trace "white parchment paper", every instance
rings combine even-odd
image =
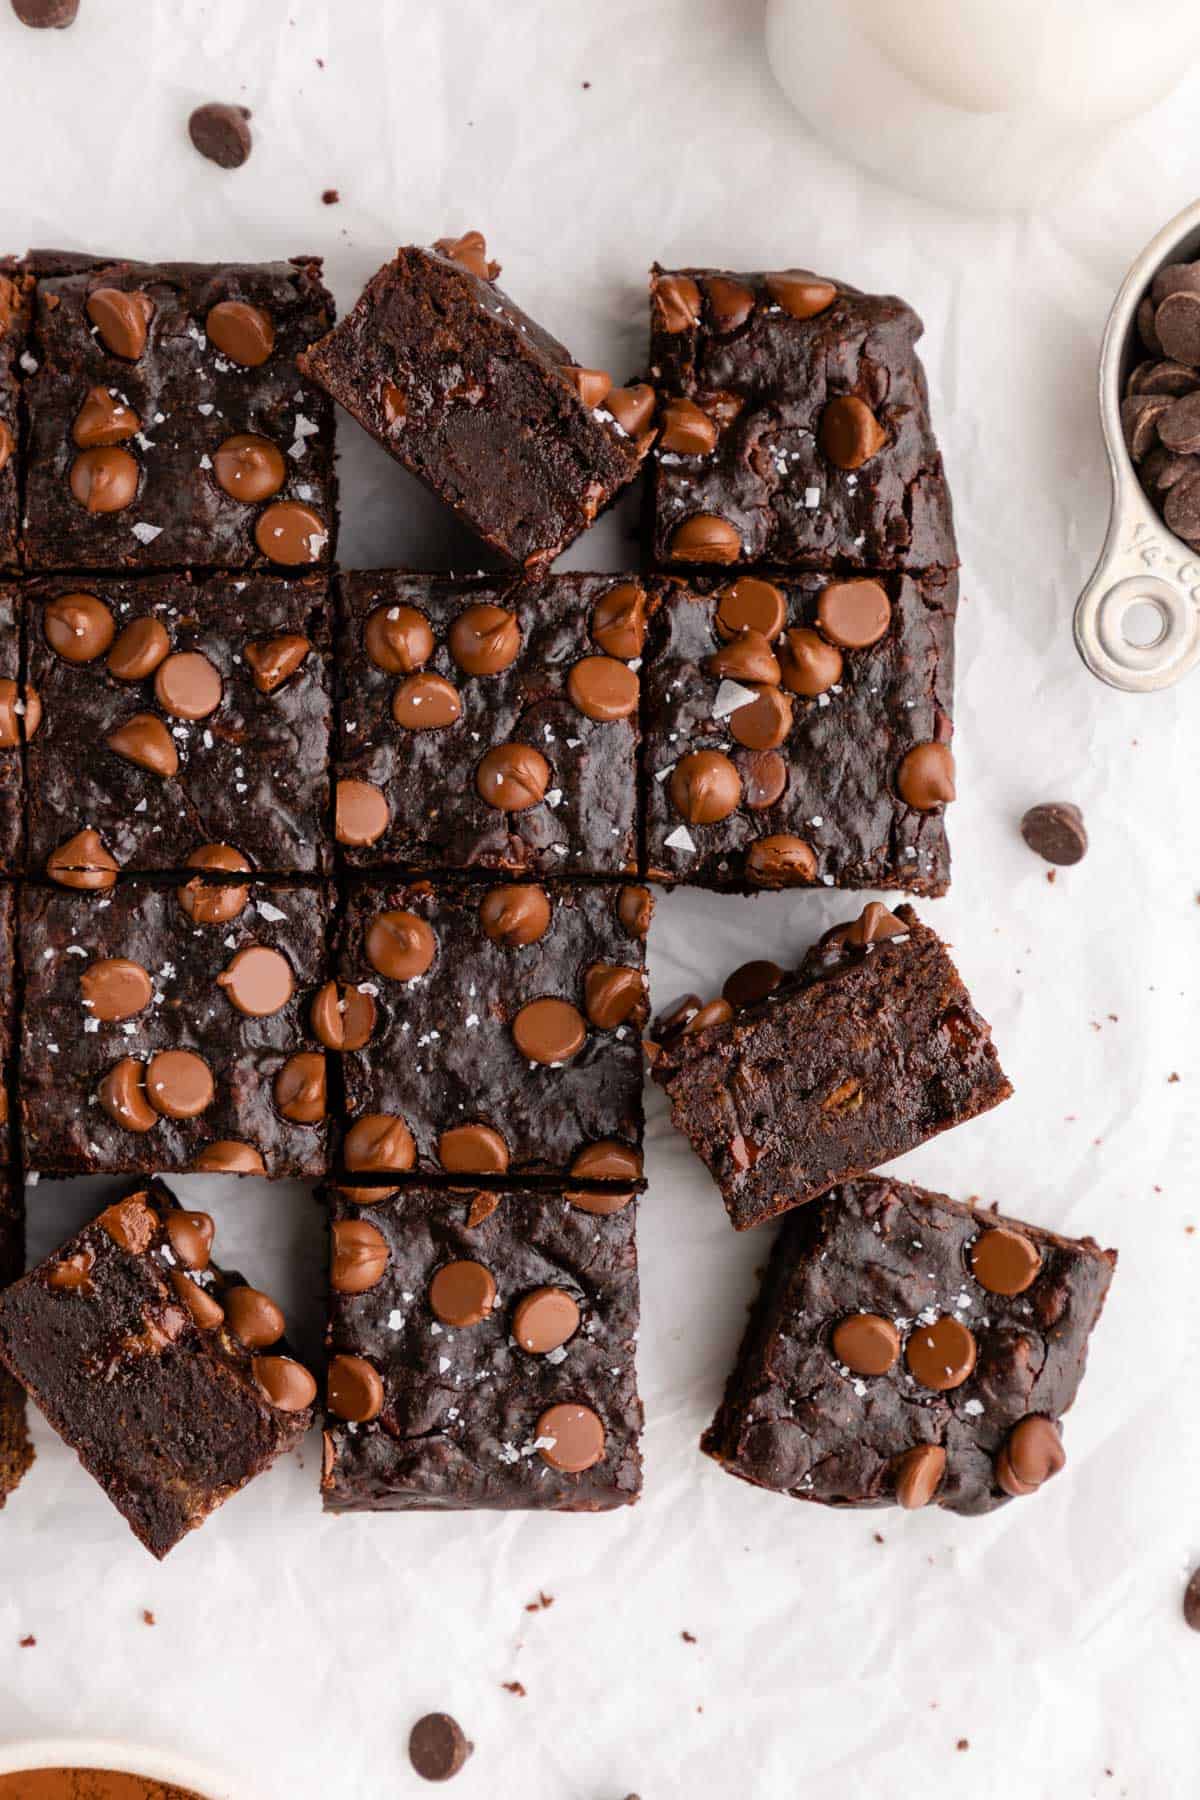
[[[319,250],[343,308],[396,243],[483,226],[512,293],[588,362],[628,376],[644,357],[644,272],[652,258],[754,268],[803,264],[911,299],[927,321],[924,355],[957,506],[966,597],[960,617],[954,895],[924,910],[951,943],[1018,1090],[1010,1104],[905,1158],[905,1175],[1119,1247],[1123,1259],[1067,1437],[1068,1471],[1039,1497],[987,1519],[823,1512],[735,1484],[695,1450],[735,1349],[767,1239],[733,1235],[707,1177],[651,1101],[640,1368],[648,1415],[645,1500],[622,1515],[321,1518],[314,1439],[156,1567],[63,1448],[39,1425],[37,1467],[0,1518],[0,1736],[64,1730],[125,1736],[214,1761],[264,1800],[373,1799],[423,1792],[403,1753],[409,1723],[427,1708],[452,1710],[477,1744],[455,1799],[589,1800],[746,1795],[820,1800],[1194,1795],[1200,1780],[1195,1701],[1200,1645],[1177,1617],[1183,1577],[1200,1555],[1197,1171],[1200,677],[1147,700],[1103,690],[1074,658],[1068,613],[1101,539],[1108,497],[1093,394],[1098,332],[1127,261],[1193,191],[1199,78],[1117,140],[1077,190],[1039,221],[973,221],[905,200],[838,162],[807,137],[767,73],[753,0],[384,0],[84,1],[73,31],[33,33],[0,16],[5,119],[0,248],[50,243],[152,257],[256,258]],[[660,903],[650,945],[655,998],[708,987],[751,954],[784,959],[856,904],[827,894],[740,900],[679,892]],[[319,1342],[320,1217],[304,1188],[196,1177],[177,1185],[218,1217],[220,1255],[284,1298],[306,1346]],[[478,550],[345,419],[341,420],[344,563],[477,566]],[[1027,804],[1062,797],[1084,806],[1091,855],[1051,883],[1016,831]],[[254,157],[235,174],[201,162],[186,141],[187,112],[210,97],[253,108]],[[93,1208],[94,1194],[44,1183],[30,1191],[31,1250],[40,1256]],[[573,550],[571,566],[625,567],[633,552],[629,517],[617,515]]]

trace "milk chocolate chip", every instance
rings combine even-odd
[[[249,890],[245,885],[219,885],[196,878],[176,889],[176,897],[181,907],[194,923],[202,925],[226,923],[239,916],[248,902]],[[250,873],[250,865],[240,852],[228,845],[215,844],[196,847],[187,858],[187,867],[233,873]]]
[[[608,655],[586,657],[572,666],[568,676],[568,693],[576,708],[586,716],[599,722],[612,722],[629,717],[637,711],[639,699],[638,675],[624,663]]]
[[[779,684],[781,676],[780,665],[766,636],[751,628],[746,628],[706,658],[706,671],[716,679],[726,678],[739,683]]]
[[[1088,838],[1080,808],[1070,803],[1041,803],[1028,809],[1021,821],[1021,833],[1027,845],[1047,861],[1060,866],[1070,866],[1079,862],[1087,852]]]
[[[158,1114],[150,1105],[145,1092],[145,1066],[134,1058],[124,1058],[107,1071],[98,1085],[98,1099],[107,1116],[123,1129],[142,1134],[152,1129],[158,1121]]]
[[[364,633],[364,645],[370,660],[385,672],[395,674],[411,674],[423,666],[435,649],[433,632],[425,615],[418,608],[405,604],[378,606],[368,617]]]
[[[968,1328],[952,1315],[942,1315],[931,1325],[918,1325],[911,1334],[905,1348],[905,1359],[912,1376],[924,1386],[937,1391],[949,1391],[962,1385],[974,1370],[977,1357],[976,1341]]]
[[[279,1410],[289,1412],[303,1411],[312,1404],[317,1392],[316,1382],[310,1372],[293,1358],[281,1355],[253,1357],[251,1367],[255,1378],[268,1400]]]
[[[723,753],[712,750],[702,750],[687,754],[677,762],[670,778],[669,793],[674,810],[691,824],[704,825],[721,822],[735,811],[741,799],[742,785],[736,766]]]
[[[828,583],[819,597],[817,609],[818,624],[826,637],[841,648],[854,649],[870,647],[886,635],[891,620],[891,605],[885,590],[878,581],[861,578]]]
[[[170,652],[170,639],[166,628],[158,618],[142,617],[130,621],[118,634],[107,657],[107,669],[117,680],[128,681],[142,680],[154,672]]]
[[[444,237],[435,241],[434,249],[443,256],[456,263],[481,280],[494,281],[500,272],[499,264],[488,259],[485,238],[478,230],[471,230],[458,237]]]
[[[79,449],[87,449],[110,446],[122,443],[137,434],[141,428],[139,416],[124,402],[116,398],[106,387],[98,385],[90,388],[75,418],[72,429],[73,441]]]
[[[222,988],[231,1004],[246,1016],[256,1018],[270,1017],[286,1005],[294,992],[294,980],[290,963],[282,953],[268,946],[253,944],[238,951],[216,979],[217,986]]]
[[[59,885],[81,891],[97,891],[111,889],[116,884],[118,865],[94,829],[84,829],[57,847],[47,860],[46,874]]]
[[[26,686],[23,693],[14,679],[4,676],[0,681],[0,749],[16,749],[21,741],[21,720],[24,720],[24,736],[26,743],[33,738],[42,720],[43,710],[40,697],[32,687]]]
[[[598,600],[592,612],[590,628],[592,638],[607,655],[626,660],[635,660],[641,656],[645,647],[647,597],[644,589],[635,582],[620,584],[612,588]]]
[[[259,306],[236,300],[227,300],[216,303],[209,311],[206,318],[206,330],[209,340],[220,353],[244,367],[259,367],[268,360],[274,347],[275,329],[270,315]]]
[[[576,1299],[566,1290],[551,1286],[543,1286],[524,1294],[513,1311],[512,1332],[518,1345],[529,1354],[544,1355],[566,1344],[579,1328],[580,1312]]]
[[[918,745],[909,750],[901,762],[897,777],[897,789],[902,800],[916,811],[928,812],[956,799],[954,758],[948,745],[937,741]]]
[[[442,1324],[456,1328],[466,1328],[480,1323],[490,1315],[496,1299],[496,1283],[490,1271],[482,1264],[473,1260],[456,1260],[439,1267],[432,1279],[429,1290],[429,1304],[436,1317]]]
[[[95,595],[88,593],[66,593],[50,601],[43,611],[43,630],[47,642],[59,657],[71,664],[83,664],[96,659],[108,650],[114,639],[116,627],[111,609]]]
[[[167,1050],[152,1056],[145,1072],[146,1097],[157,1112],[176,1120],[199,1117],[213,1101],[215,1090],[212,1074],[206,1062],[196,1053],[184,1050]]]
[[[170,1281],[177,1298],[187,1309],[197,1328],[203,1331],[218,1330],[225,1320],[224,1310],[213,1294],[179,1270],[171,1270]]]
[[[523,947],[541,940],[550,924],[552,906],[544,889],[531,883],[492,888],[484,897],[480,906],[480,918],[484,932],[491,941],[507,948]]]
[[[485,802],[499,810],[520,811],[542,802],[550,782],[550,765],[540,751],[528,744],[513,742],[494,747],[483,756],[476,770],[475,781],[476,791]]]
[[[300,633],[286,633],[276,637],[246,644],[244,651],[245,661],[252,671],[256,689],[263,694],[271,694],[302,667],[312,647],[309,639]]]
[[[521,1054],[531,1062],[546,1066],[558,1065],[569,1061],[582,1047],[586,1039],[586,1025],[578,1010],[568,1002],[554,997],[545,997],[527,1003],[517,1013],[512,1022],[513,1037]]]
[[[457,1721],[445,1713],[431,1713],[419,1719],[410,1732],[408,1752],[414,1771],[425,1780],[438,1782],[450,1779],[460,1773],[473,1749]]]
[[[153,984],[149,975],[142,965],[129,959],[117,957],[96,960],[86,967],[80,977],[82,1004],[91,1017],[105,1023],[128,1019],[143,1011],[150,1003],[153,996]]]
[[[139,290],[126,291],[103,286],[92,290],[86,301],[87,315],[104,347],[113,354],[129,361],[136,361],[144,351],[149,324],[154,312],[154,304],[149,295]]]
[[[462,715],[462,703],[457,689],[448,679],[432,671],[421,671],[408,677],[397,686],[393,695],[391,709],[396,724],[413,732],[444,729],[456,723]]]
[[[612,389],[606,397],[604,407],[626,435],[637,439],[651,424],[655,410],[656,398],[654,389],[644,382],[628,387],[617,387]]]
[[[778,964],[769,960],[753,960],[738,967],[725,980],[722,990],[723,996],[735,1010],[758,1004],[778,988],[785,973]]]
[[[155,673],[154,692],[159,705],[170,716],[189,721],[196,721],[211,715],[221,704],[223,689],[220,673],[208,658],[197,652],[171,654],[160,663]]]
[[[214,1225],[211,1216],[201,1211],[180,1210],[167,1213],[164,1223],[169,1245],[176,1259],[185,1269],[204,1270],[211,1260],[211,1249],[214,1237]]]
[[[1040,1271],[1042,1259],[1040,1251],[1031,1239],[1019,1232],[1005,1227],[995,1227],[982,1233],[969,1251],[969,1261],[974,1278],[989,1292],[1007,1296],[1018,1295],[1030,1287]]]
[[[790,695],[771,685],[756,688],[754,699],[738,707],[729,717],[729,729],[736,742],[745,747],[757,751],[775,748],[784,743],[790,732],[793,721],[793,702]]]
[[[278,1342],[284,1333],[285,1323],[283,1313],[275,1301],[266,1293],[247,1285],[229,1287],[223,1299],[227,1325],[248,1349],[265,1349]]]
[[[312,509],[295,501],[277,501],[265,508],[256,521],[254,534],[256,544],[261,553],[274,563],[289,567],[313,564],[319,561],[328,543],[328,531],[323,521]]]
[[[387,831],[390,821],[390,809],[385,795],[375,784],[355,779],[342,779],[337,782],[335,806],[335,835],[338,843],[351,847],[365,847],[374,843]]]
[[[678,455],[701,456],[709,454],[717,445],[718,433],[716,424],[695,402],[685,397],[676,397],[667,400],[662,407],[660,448]]]
[[[73,462],[69,476],[69,488],[75,500],[91,514],[109,514],[123,510],[131,504],[137,493],[139,477],[139,465],[130,453],[119,446],[85,449]]]
[[[714,330],[723,335],[740,328],[753,311],[755,300],[754,292],[743,284],[725,276],[708,277],[704,285],[708,300],[709,314]]]
[[[753,576],[743,576],[721,591],[718,601],[715,618],[717,634],[726,639],[736,638],[746,630],[756,631],[770,642],[774,641],[782,630],[786,619],[786,602],[782,591],[773,584]]]
[[[310,1009],[310,1021],[314,1034],[327,1048],[340,1051],[357,1051],[367,1044],[373,1032],[376,1016],[375,1002],[372,996],[357,986],[330,980],[314,994]]]
[[[375,1287],[385,1274],[389,1259],[387,1240],[376,1226],[367,1220],[347,1219],[333,1223],[330,1285],[335,1292],[347,1294],[361,1294]]]
[[[636,1180],[642,1178],[643,1164],[641,1153],[635,1148],[616,1139],[603,1139],[586,1146],[577,1153],[571,1164],[570,1174],[595,1180]]]
[[[65,29],[73,24],[78,12],[79,0],[12,0],[13,10],[18,20],[27,27],[38,29]]]
[[[192,1169],[197,1172],[207,1172],[229,1174],[266,1176],[266,1167],[261,1153],[250,1145],[232,1140],[216,1140],[203,1147],[193,1160]]]
[[[473,676],[490,676],[501,672],[512,664],[520,653],[522,638],[519,624],[513,612],[494,604],[476,603],[463,610],[453,622],[448,633],[448,645],[452,658],[464,672]]]
[[[452,1173],[496,1174],[505,1172],[509,1165],[509,1151],[505,1141],[498,1131],[485,1124],[469,1123],[450,1128],[441,1133],[438,1143],[438,1155],[443,1168]]]
[[[352,1124],[345,1136],[343,1150],[346,1169],[352,1172],[404,1172],[412,1168],[416,1155],[414,1142],[405,1121],[397,1115],[379,1113],[363,1115]]]
[[[285,1061],[274,1078],[273,1095],[276,1108],[285,1119],[297,1124],[312,1125],[321,1123],[326,1115],[326,1064],[324,1055],[316,1052],[298,1052]]]
[[[622,887],[617,904],[617,916],[622,929],[629,938],[642,941],[647,938],[654,909],[654,900],[649,890],[643,886],[630,885]]]
[[[283,487],[286,477],[286,466],[280,449],[268,439],[251,433],[237,433],[224,440],[217,448],[212,458],[213,474],[218,485],[228,496],[247,504],[258,503],[271,497]]]
[[[891,1320],[880,1315],[858,1313],[841,1320],[832,1333],[832,1348],[837,1359],[854,1373],[861,1376],[877,1376],[887,1373],[898,1359],[900,1352],[899,1332]]]
[[[746,853],[745,872],[748,878],[764,888],[814,883],[817,873],[817,859],[810,845],[792,834],[771,834],[753,842]]]
[[[138,713],[108,734],[104,742],[110,750],[127,761],[165,779],[173,778],[178,772],[179,758],[175,741],[164,723],[156,714]]]
[[[542,1457],[552,1468],[567,1473],[580,1473],[593,1466],[603,1458],[605,1446],[605,1431],[599,1416],[588,1407],[571,1403],[550,1406],[538,1419],[534,1434]]]
[[[772,301],[786,313],[799,320],[809,319],[827,310],[836,299],[837,289],[833,284],[806,271],[790,270],[765,276],[765,285]]]
[[[1059,1431],[1051,1420],[1041,1415],[1031,1415],[1017,1421],[995,1459],[995,1478],[1002,1491],[1012,1497],[1022,1497],[1033,1493],[1065,1465],[1065,1455]]]
[[[669,545],[669,555],[676,560],[705,563],[725,564],[737,561],[743,551],[738,528],[717,514],[695,514],[686,519],[673,530]]]
[[[562,365],[560,371],[564,378],[577,394],[584,405],[590,408],[600,407],[613,386],[612,378],[606,371],[589,369],[576,365]]]
[[[376,914],[366,929],[364,944],[367,958],[373,968],[387,979],[398,982],[407,982],[424,975],[432,965],[437,949],[437,939],[430,925],[417,914],[399,909]]]

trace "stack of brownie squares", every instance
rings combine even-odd
[[[212,1220],[180,1209],[159,1177],[190,1171],[319,1181],[331,1228],[323,1497],[330,1511],[517,1507],[596,1511],[634,1501],[642,1486],[635,1353],[649,881],[746,893],[784,887],[945,892],[957,553],[909,307],[810,276],[654,270],[649,379],[624,387],[586,367],[504,295],[479,233],[397,252],[338,326],[317,263],[163,266],[35,252],[0,277],[0,953],[8,958],[0,1039],[16,1124],[0,1222],[0,1280],[21,1269],[21,1176],[102,1173],[134,1178],[93,1225],[0,1295],[0,1356],[158,1555],[297,1439],[317,1387],[288,1349],[276,1303],[211,1261]],[[910,908],[871,903],[786,972],[764,961],[733,972],[718,999],[688,996],[658,1019],[646,1042],[654,1072],[740,1228],[789,1212],[729,1394],[704,1446],[738,1475],[809,1499],[986,1509],[1052,1474],[1112,1255],[869,1175],[882,1162],[1008,1096],[993,1044],[941,942]],[[476,531],[508,572],[465,577],[394,570],[335,572],[334,400]],[[553,563],[649,462],[648,552],[638,572],[553,574]],[[16,1389],[0,1386],[0,1491],[28,1460]]]

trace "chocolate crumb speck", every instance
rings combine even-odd
[[[36,1647],[37,1638],[32,1634],[27,1634],[19,1639],[19,1647],[26,1648]]]
[[[1046,872],[1046,879],[1047,883],[1053,885],[1056,880],[1056,870],[1052,868]]]
[[[157,1624],[155,1613],[149,1609],[143,1609],[142,1614],[143,1623],[148,1626],[153,1627]]]
[[[1172,1072],[1168,1077],[1168,1084],[1176,1084],[1180,1082],[1181,1078],[1178,1072]]]
[[[547,1609],[554,1604],[554,1597],[539,1590],[538,1598],[526,1604],[525,1610],[532,1613]]]
[[[321,198],[324,205],[334,205],[340,203],[340,194],[338,189],[334,188],[328,188],[322,192]]]
[[[885,1538],[883,1534],[877,1531],[873,1535],[875,1542],[881,1545],[885,1543]]]
[[[960,1752],[967,1751],[970,1747],[968,1739],[964,1737],[957,1740],[956,1749]]]
[[[687,1630],[682,1630],[680,1635],[683,1642],[690,1644],[694,1644],[698,1641],[695,1635]]]
[[[523,1684],[518,1680],[514,1680],[505,1682],[501,1684],[504,1689],[516,1697],[526,1697],[526,1690]]]

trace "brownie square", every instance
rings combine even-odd
[[[329,761],[332,723],[328,582],[320,575],[291,580],[254,574],[194,580],[186,574],[124,579],[47,578],[24,584],[31,682],[41,704],[41,719],[27,750],[29,867],[42,872],[81,833],[93,833],[115,866],[132,871],[179,870],[207,846],[226,844],[256,873],[323,872],[332,861]]]
[[[420,882],[404,885],[363,885],[352,888],[341,920],[336,961],[343,998],[345,1128],[340,1156],[347,1171],[383,1174],[413,1168],[459,1174],[584,1172],[596,1176],[600,1146],[617,1159],[612,1171],[620,1180],[641,1169],[642,1065],[640,1027],[646,1017],[645,937],[650,902],[645,890],[607,885],[573,887],[514,885],[448,891]]]
[[[1075,1399],[1086,1366],[1087,1342],[1102,1309],[1117,1258],[1090,1239],[1075,1240],[896,1181],[868,1179],[847,1184],[788,1218],[778,1238],[722,1405],[702,1441],[702,1448],[733,1475],[792,1497],[838,1506],[937,1505],[959,1514],[980,1514],[1032,1493],[1064,1465],[1059,1421]]]
[[[495,286],[498,265],[489,262],[478,232],[457,240],[442,240],[432,249],[404,247],[373,277],[348,317],[300,358],[301,368],[485,541],[511,562],[532,571],[546,568],[636,474],[652,439],[653,392],[646,386],[619,390],[604,372],[579,368],[569,352]]]
[[[819,576],[657,582],[644,683],[646,870],[655,879],[714,887],[755,888],[810,884],[942,894],[949,885],[950,861],[943,813],[955,786],[951,749],[957,577],[951,572],[829,580]]]
[[[637,869],[638,662],[645,637],[644,590],[627,576],[563,575],[535,585],[515,579],[469,580],[372,570],[341,577],[342,610],[337,835],[348,863],[361,867],[392,865],[413,870],[477,868],[566,876],[624,874]]]
[[[12,1159],[12,1143],[10,1123],[10,1090],[13,1077],[12,1056],[15,1034],[17,1009],[14,965],[15,957],[15,892],[10,885],[0,883],[0,1167],[7,1167]],[[0,1272],[0,1283],[5,1277]]]
[[[950,499],[929,419],[926,379],[913,347],[924,329],[915,312],[897,297],[871,295],[803,272],[732,274],[698,267],[667,272],[656,265],[651,278],[651,377],[659,390],[661,430],[653,464],[653,554],[660,563],[776,563],[816,569],[920,569],[957,566]]]
[[[69,260],[59,271],[51,261],[37,283],[31,353],[38,367],[24,382],[29,428],[23,549],[25,566],[35,569],[109,569],[290,567],[332,562],[335,517],[332,410],[327,400],[301,380],[296,361],[302,349],[329,328],[333,310],[317,261],[211,265]]]
[[[331,1191],[332,1249],[327,1426],[322,1484],[325,1509],[333,1512],[438,1509],[604,1510],[636,1501],[641,1487],[640,1434],[643,1419],[634,1361],[639,1311],[634,1197],[585,1191],[457,1193],[415,1187],[365,1207],[335,1188]]]
[[[282,1313],[270,1297],[211,1261],[213,1222],[206,1213],[182,1211],[165,1185],[157,1180],[117,1201],[0,1297],[0,1356],[152,1554],[160,1559],[227,1499],[299,1442],[311,1421],[316,1384],[287,1346]]]
[[[975,1008],[941,941],[905,904],[892,913],[872,901],[858,920],[826,934],[789,979],[772,963],[750,963],[727,979],[722,998],[703,1006],[691,995],[654,1023],[653,1076],[669,1093],[673,1120],[714,1175],[735,1229],[746,1229],[877,1167],[929,1138],[998,1104],[1012,1094],[985,1021]]]
[[[22,869],[24,849],[22,741],[38,723],[37,711],[28,712],[20,672],[20,608],[15,588],[0,586],[0,872],[11,874]]]
[[[326,1169],[325,1058],[309,1012],[326,973],[327,890],[245,883],[218,885],[199,875],[176,890],[130,881],[90,894],[27,886],[19,901],[19,954],[25,999],[22,1017],[20,1096],[25,1165],[46,1173],[142,1173],[199,1170],[291,1176],[320,1174]]]
[[[20,448],[21,432],[20,399],[32,307],[32,277],[10,258],[0,263],[0,569],[13,569],[17,566],[20,525],[20,473],[23,461]]]
[[[28,1438],[24,1389],[0,1366],[0,1509],[33,1462],[33,1451]],[[18,1177],[0,1171],[0,1290],[19,1278],[24,1270],[24,1217],[23,1188]]]

